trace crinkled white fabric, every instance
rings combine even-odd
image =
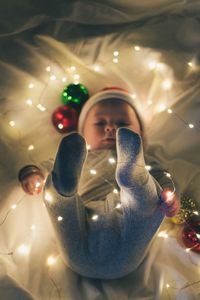
[[[198,62],[200,41],[199,36],[200,23],[199,18],[200,5],[198,1],[144,1],[122,1],[118,0],[90,1],[28,1],[22,0],[11,4],[10,1],[0,1],[0,36],[1,40],[0,59],[1,92],[0,99],[0,123],[1,129],[0,142],[0,183],[1,187],[0,216],[0,262],[1,266],[0,289],[0,299],[30,299],[26,291],[36,299],[98,300],[133,299],[162,299],[199,299],[200,292],[199,277],[200,255],[192,252],[187,253],[181,241],[182,226],[166,221],[161,231],[168,232],[170,238],[157,237],[153,243],[149,256],[143,265],[134,273],[120,280],[104,281],[87,279],[73,273],[59,258],[54,266],[47,267],[46,260],[49,255],[59,255],[51,226],[40,195],[32,197],[23,194],[17,182],[17,174],[20,168],[28,163],[38,163],[54,156],[61,137],[51,124],[51,116],[54,109],[61,104],[60,94],[65,84],[60,80],[66,75],[66,84],[75,79],[69,68],[74,65],[82,83],[88,87],[91,94],[108,85],[119,85],[137,95],[136,102],[147,123],[150,153],[160,159],[176,180],[181,193],[186,193],[199,204],[200,184],[200,160],[199,156],[200,144],[199,126],[200,104],[199,71]],[[163,92],[162,81],[168,78],[173,78],[173,89]],[[161,71],[149,70],[149,60],[162,62]],[[160,103],[171,107],[176,114],[158,113]],[[23,256],[18,251],[18,245],[31,245],[31,251]],[[51,75],[57,75],[57,81],[48,80],[50,75],[45,69],[48,65],[52,68]],[[112,62],[114,50],[120,51],[118,65]],[[39,103],[46,107],[46,111],[42,112],[36,107]],[[33,100],[33,107],[25,105],[28,98]],[[20,202],[15,210],[10,210],[10,205]],[[195,70],[187,64],[192,61],[197,66]],[[28,89],[29,82],[36,84],[34,89]],[[26,149],[32,144],[36,148],[31,152]],[[144,47],[139,51],[133,50],[136,45]],[[13,119],[16,124],[15,128],[8,125]],[[195,125],[194,129],[187,127],[190,123]],[[98,72],[94,70],[95,65],[100,67]],[[37,230],[29,230],[33,224]],[[172,287],[166,288],[167,283]]]

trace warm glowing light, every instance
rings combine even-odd
[[[169,79],[167,79],[163,81],[162,86],[164,90],[168,90],[171,89],[172,85],[172,81]]]
[[[118,58],[116,57],[112,59],[114,60],[113,61],[114,63],[118,63]]]
[[[11,206],[11,209],[15,210],[17,206],[18,205],[14,204]]]
[[[99,216],[96,214],[94,215],[93,215],[91,219],[94,221],[98,220]]]
[[[116,58],[119,54],[119,51],[114,51],[113,54]]]
[[[13,127],[15,126],[15,122],[14,121],[10,121],[9,124],[12,128]]]
[[[100,72],[101,70],[101,69],[100,65],[97,65],[97,64],[93,66],[94,71],[96,72]]]
[[[122,204],[121,206],[121,203],[118,203],[116,206],[117,209],[121,208]]]
[[[51,194],[47,192],[45,192],[44,197],[45,200],[50,203],[53,202],[53,198]]]
[[[45,107],[40,104],[38,104],[37,107],[40,111],[44,112],[46,109]]]
[[[88,151],[89,149],[90,151],[91,147],[88,143],[86,147]]]
[[[172,109],[168,109],[167,112],[170,114],[173,112]]]
[[[145,168],[149,171],[153,168],[149,165],[146,165]]]
[[[166,109],[166,105],[164,103],[160,103],[157,107],[157,111],[160,112],[167,110]]]
[[[193,67],[194,66],[192,62],[191,61],[187,63],[189,65],[187,66]]]
[[[63,217],[60,216],[57,218],[59,222],[63,220]]]
[[[190,252],[192,250],[190,248],[186,248],[185,250],[186,252]]]
[[[54,256],[52,255],[48,257],[47,260],[47,264],[48,266],[52,266],[55,265],[55,264],[57,260],[58,259]]]
[[[66,82],[67,80],[66,76],[65,78],[64,76],[62,79],[62,82]]]
[[[96,175],[97,174],[96,170],[92,169],[90,171],[91,176],[92,175]]]
[[[30,250],[28,246],[24,244],[23,244],[19,246],[17,250],[18,250],[18,252],[22,255],[27,255],[28,254]]]
[[[140,51],[142,49],[138,46],[136,46],[134,47],[135,51]]]
[[[32,83],[31,83],[28,85],[29,89],[33,89],[34,88],[34,84]]]
[[[115,188],[113,191],[114,194],[118,194],[119,193],[117,189]]]
[[[136,100],[137,96],[136,94],[132,94],[131,96],[134,100],[135,98]]]
[[[33,231],[36,229],[36,225],[31,225],[30,229]]]
[[[167,172],[165,172],[165,175],[170,178],[171,176],[171,174]]]
[[[167,235],[166,231],[162,231],[158,233],[158,237],[167,238],[168,238],[168,233]]]
[[[31,99],[27,99],[26,102],[27,105],[32,106],[33,103]]]
[[[29,151],[34,150],[34,145],[30,145],[28,148]]]
[[[189,125],[188,123],[189,128],[192,128],[190,129],[194,128],[194,125],[190,123]]]
[[[46,69],[47,72],[50,72],[51,71],[51,67],[49,66],[47,66]]]
[[[193,211],[193,214],[198,215],[199,215],[199,212],[197,211]]]
[[[55,81],[56,80],[56,76],[55,75],[51,75],[50,78],[50,80]]]
[[[56,126],[60,129],[64,129],[62,128],[64,127],[62,123],[60,123]]]
[[[150,70],[154,70],[157,66],[157,62],[155,61],[150,61],[148,64],[148,66]]]
[[[147,103],[148,105],[152,105],[153,101],[152,100],[148,100]]]
[[[171,286],[168,284],[166,284],[166,288],[169,288]]]
[[[71,71],[75,71],[76,69],[76,67],[75,66],[71,66],[70,69]]]
[[[111,157],[108,159],[108,160],[110,164],[115,164],[116,162],[115,158]]]

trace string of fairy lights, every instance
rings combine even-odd
[[[29,81],[28,88],[31,96],[25,99],[24,105],[33,109],[41,113],[50,115],[52,112],[43,104],[43,93],[50,87],[52,83],[58,82],[64,85],[68,82],[72,82],[78,85],[81,81],[81,77],[76,66],[72,65],[68,68],[67,73],[62,76],[55,74],[52,66],[47,64],[45,71],[48,75],[48,79],[42,90],[37,98],[37,103],[33,99],[31,92],[37,90],[37,86],[33,81]],[[165,64],[156,60],[149,60],[146,67],[151,72],[157,72],[163,76],[163,80],[160,84],[160,88],[167,94],[173,89],[173,80],[170,76],[165,77]],[[190,130],[200,131],[199,125],[193,120],[187,121],[173,109],[165,103],[156,103],[156,113],[165,112],[168,114],[173,115],[179,120]],[[20,140],[23,139],[22,129],[14,118],[9,119],[9,112],[5,112],[1,115],[5,117],[8,125],[11,130],[14,130]],[[26,256],[30,255],[30,245],[23,243],[18,245],[16,249],[11,250],[6,253],[0,251],[0,255],[7,255],[11,257],[16,251],[21,255]],[[26,195],[23,195],[23,197],[11,205],[2,220],[0,220],[0,227],[4,226],[8,217],[12,215],[12,212],[19,208],[20,204],[25,201]],[[46,261],[47,267],[50,273],[59,258],[59,253],[53,253],[47,256]],[[169,282],[165,282],[165,286],[168,291],[175,289],[182,290],[192,285],[199,284],[200,280],[178,288],[173,286]],[[28,145],[22,144],[23,150],[30,152],[30,161],[36,163],[31,155],[37,144],[30,144]],[[98,63],[88,67],[98,74],[102,72],[104,67],[108,68],[108,63],[105,62],[105,67]],[[120,64],[120,51],[114,50],[112,54],[112,59],[111,63],[115,65]],[[166,241],[171,235],[166,231],[161,231],[156,235]],[[53,278],[52,275],[49,275],[52,283],[57,291],[59,299],[61,299],[61,291],[58,287]],[[187,66],[191,73],[196,67],[195,62],[191,61],[187,61]],[[154,101],[150,98],[145,103],[146,107],[143,109],[148,110],[154,105]],[[144,50],[140,46],[136,45],[132,48],[134,52],[139,52]],[[45,195],[45,200],[49,202],[53,201],[52,196],[46,192]],[[98,221],[99,217],[98,213],[91,216],[91,218],[94,222]],[[116,164],[115,158],[110,157],[107,164]],[[97,170],[91,169],[87,171],[93,176],[97,175]],[[37,228],[37,224],[32,224],[30,229],[33,233]],[[192,248],[183,249],[190,257]],[[119,190],[113,185],[113,193],[118,194]],[[62,222],[64,217],[60,215],[57,218],[58,222]],[[138,98],[137,93],[133,92],[132,97],[134,100]],[[117,203],[115,209],[121,209],[121,203]],[[193,214],[198,216],[199,214],[198,210],[193,210]],[[167,178],[172,176],[168,173],[166,173]],[[146,166],[149,171],[152,166]],[[36,187],[41,184],[39,181]],[[175,192],[175,185],[174,190]],[[170,300],[170,293],[169,298]]]

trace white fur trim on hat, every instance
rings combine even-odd
[[[134,100],[131,95],[127,92],[115,89],[111,89],[107,90],[101,91],[95,94],[87,100],[87,101],[84,105],[80,113],[79,118],[78,127],[78,131],[82,133],[84,122],[86,118],[88,113],[93,106],[99,102],[103,100],[110,99],[119,99],[124,101],[128,103],[134,110],[135,111],[140,122],[140,124],[143,128],[143,122],[134,104]]]

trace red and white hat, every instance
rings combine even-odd
[[[118,87],[107,87],[90,97],[84,105],[81,111],[79,116],[78,127],[78,131],[82,133],[83,130],[83,126],[88,113],[93,106],[99,102],[108,99],[118,99],[126,102],[132,107],[136,114],[141,128],[142,133],[144,131],[144,127],[143,122],[140,115],[137,110],[134,104],[134,100],[130,93],[123,89]]]

